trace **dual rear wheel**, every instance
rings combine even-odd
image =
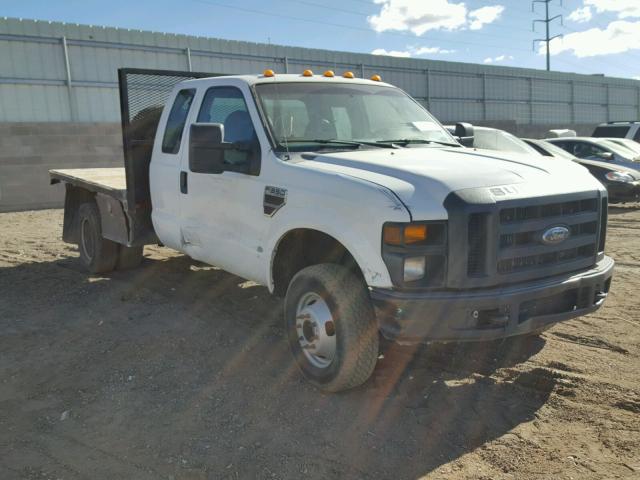
[[[133,268],[139,265],[142,259],[143,247],[128,247],[104,238],[102,234],[100,215],[97,205],[91,201],[81,205],[78,211],[79,243],[79,249],[81,262],[90,273],[106,273],[118,269],[126,269]]]

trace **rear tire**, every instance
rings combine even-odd
[[[100,214],[97,205],[93,202],[81,204],[78,211],[79,223],[79,243],[80,259],[85,268],[91,273],[105,273],[114,270],[118,257],[118,244],[102,237]]]
[[[120,245],[119,248],[118,258],[116,268],[119,270],[123,270],[135,268],[139,266],[142,260],[143,256],[143,246],[135,247],[128,247],[124,245]]]
[[[335,264],[320,264],[305,268],[296,274],[291,281],[285,297],[285,322],[288,341],[296,363],[306,378],[317,387],[328,392],[336,392],[353,388],[363,384],[371,375],[378,359],[379,345],[377,323],[366,285],[345,267]]]

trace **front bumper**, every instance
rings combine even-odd
[[[388,289],[371,289],[371,297],[378,311],[378,320],[381,331],[385,337],[399,341],[407,342],[491,340],[534,332],[552,324],[587,314],[597,310],[603,303],[608,293],[613,272],[614,260],[605,255],[592,269],[514,285],[484,289],[414,293],[396,291]]]
[[[632,183],[614,182],[610,182],[606,185],[610,203],[627,202],[634,202],[640,200],[640,180]]]

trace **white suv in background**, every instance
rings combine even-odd
[[[620,121],[616,122],[610,122],[601,124],[597,126],[592,135],[592,137],[607,137],[626,138],[640,142],[640,121]]]

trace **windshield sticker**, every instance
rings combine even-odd
[[[411,122],[414,127],[418,130],[422,132],[429,131],[439,131],[440,129],[436,124],[436,123],[428,121],[414,121],[416,122]]]

